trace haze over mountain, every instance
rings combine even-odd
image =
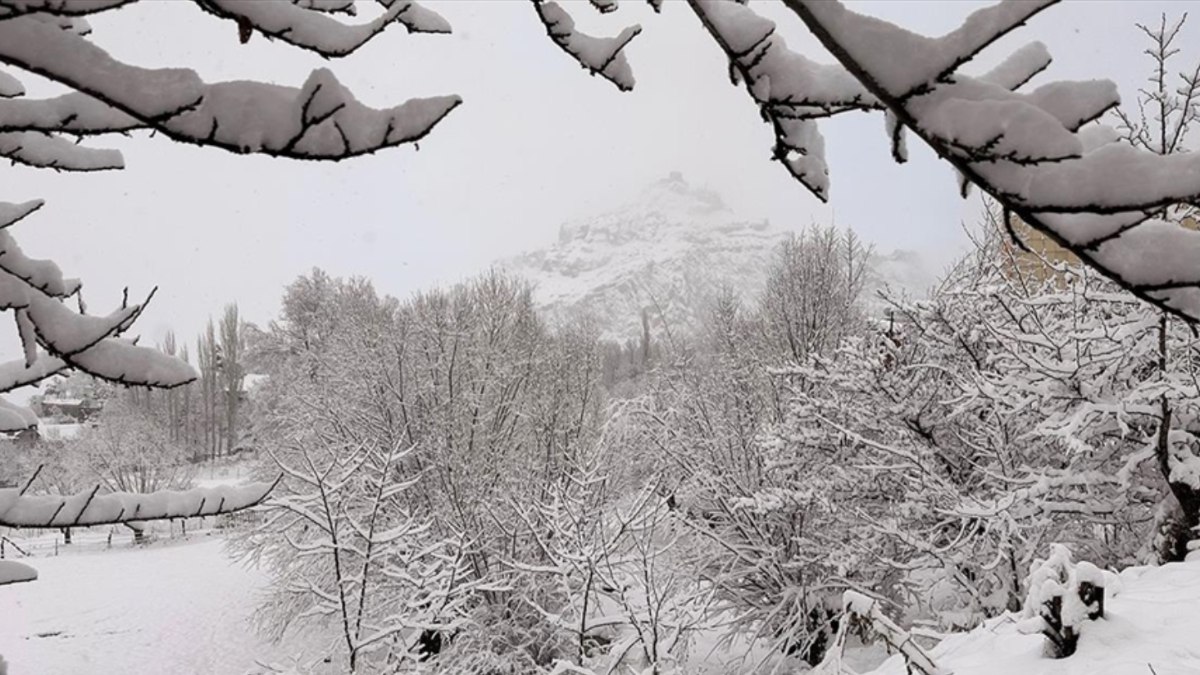
[[[640,335],[643,310],[659,330],[685,334],[695,328],[723,286],[751,304],[762,290],[775,247],[799,227],[782,227],[765,219],[749,219],[733,212],[716,191],[691,184],[677,171],[643,189],[634,199],[609,211],[563,224],[557,241],[548,246],[500,261],[499,266],[534,282],[536,303],[551,316],[564,319],[585,311],[597,319],[606,337],[620,340]],[[921,296],[937,277],[916,251],[896,251],[886,254],[874,253],[867,295],[868,304],[878,305],[876,290],[886,286]]]

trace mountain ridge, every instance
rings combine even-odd
[[[729,288],[745,303],[752,304],[765,286],[767,270],[775,248],[796,230],[778,227],[766,219],[747,219],[735,214],[716,191],[688,183],[678,171],[645,187],[635,198],[604,212],[566,222],[559,229],[557,240],[548,246],[498,261],[497,266],[526,278],[534,284],[535,303],[554,320],[568,320],[583,313],[595,317],[605,338],[621,341],[641,335],[643,310],[648,312],[656,330],[687,333],[695,330],[719,290]],[[874,290],[888,284],[917,295],[933,281],[918,253],[898,250],[888,255],[873,255],[867,302],[877,295]]]

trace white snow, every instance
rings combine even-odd
[[[64,278],[60,268],[52,261],[27,258],[9,231],[0,231],[0,268],[46,294],[57,297],[66,297],[74,294],[81,287],[78,279]]]
[[[87,82],[89,89],[125,112],[179,140],[218,146],[237,152],[253,152],[314,159],[340,159],[418,140],[461,102],[458,96],[441,96],[411,100],[396,107],[379,110],[363,105],[345,89],[328,69],[316,69],[301,88],[246,81],[205,84],[194,71],[183,69],[146,69],[122,63],[83,38],[45,24],[32,17],[24,16],[0,21],[0,51],[7,61],[67,84]]]
[[[116,110],[95,99],[79,93],[71,93],[48,99],[30,99],[0,100],[0,131],[56,131],[80,133],[116,132],[133,130],[144,125],[132,117]]]
[[[957,675],[1135,675],[1182,675],[1200,672],[1200,614],[1195,610],[1200,603],[1200,561],[1126,569],[1115,580],[1102,573],[1108,592],[1105,602],[1105,619],[1082,622],[1078,651],[1073,656],[1057,660],[1043,657],[1042,650],[1045,637],[1022,630],[1019,616],[1008,614],[989,621],[974,631],[949,637],[930,650],[930,654],[941,666]],[[894,656],[869,675],[906,675],[903,660]],[[1113,587],[1125,587],[1121,593],[1112,593]]]
[[[594,74],[599,74],[623,91],[633,90],[635,79],[623,49],[640,32],[642,28],[637,24],[625,28],[616,37],[595,37],[576,30],[574,21],[568,12],[555,2],[538,0],[534,5],[539,16],[552,40],[584,67]]]
[[[0,71],[0,98],[10,98],[24,95],[25,91],[24,87],[19,80],[10,74],[4,71]]]
[[[168,356],[153,348],[138,346],[121,338],[108,338],[85,351],[71,356],[66,359],[71,366],[105,380],[129,384],[142,384],[159,387],[171,387],[181,385],[196,379],[197,373],[190,365],[180,359]]]
[[[976,11],[969,16],[959,28],[939,38],[931,38],[919,35],[883,20],[849,11],[840,2],[805,2],[804,8],[853,58],[864,66],[890,95],[904,96],[949,72],[1012,28],[1051,4],[1054,0],[1005,0],[999,3]]]
[[[581,310],[596,317],[605,336],[619,341],[641,335],[641,310],[649,309],[656,333],[664,320],[672,331],[687,331],[695,328],[722,281],[732,281],[745,301],[750,301],[761,289],[766,277],[765,271],[774,247],[782,242],[788,232],[765,221],[742,218],[729,209],[718,194],[688,183],[682,175],[673,175],[651,185],[629,201],[604,212],[564,223],[556,243],[499,264],[535,283],[535,302],[552,317],[564,319]]]
[[[21,13],[53,10],[63,15],[78,15],[97,12],[127,4],[131,0],[6,0],[0,8],[0,16],[13,12]],[[57,17],[52,15],[45,18],[49,21],[67,17]]]
[[[7,560],[0,560],[0,586],[4,586],[12,584],[35,581],[38,577],[36,569],[24,563]],[[0,673],[5,672],[0,668]]]
[[[267,483],[194,488],[186,491],[162,491],[146,494],[118,492],[103,494],[87,491],[68,496],[20,494],[17,488],[0,488],[0,523],[16,527],[38,527],[92,525],[110,523],[133,519],[142,520],[183,517],[194,517],[226,513],[249,507],[262,501],[274,485]]]
[[[792,175],[824,202],[829,197],[829,179],[823,138],[814,119],[851,110],[878,108],[880,103],[841,65],[820,64],[788,49],[786,41],[775,32],[775,24],[740,4],[723,0],[702,0],[693,7],[737,67],[751,94],[775,127],[777,144],[776,157],[782,161]]]
[[[34,427],[37,423],[37,417],[32,411],[25,407],[12,403],[5,399],[0,398],[0,431],[18,431]]]
[[[1051,57],[1045,44],[1041,42],[1033,42],[1019,49],[979,79],[1002,87],[1011,90],[1018,88],[1038,73],[1048,67],[1051,62]]]
[[[672,333],[685,334],[699,327],[725,283],[749,306],[762,290],[774,252],[790,231],[765,220],[744,217],[728,207],[718,193],[688,182],[682,174],[673,174],[650,185],[633,198],[608,210],[563,223],[557,242],[513,258],[498,261],[498,265],[534,282],[534,302],[554,320],[567,319],[580,312],[594,317],[605,338],[620,341],[641,336],[641,311],[647,309],[656,335],[666,326]],[[888,287],[893,292],[922,297],[935,280],[928,263],[912,252],[897,251],[870,257],[865,300],[873,311],[883,308],[877,291]]]
[[[32,366],[28,365],[24,358],[2,363],[0,363],[0,392],[9,391],[44,379],[66,368],[66,363],[57,357],[41,354]]]
[[[279,646],[266,641],[255,633],[249,619],[268,583],[265,573],[236,564],[225,555],[221,538],[201,535],[183,543],[28,559],[36,565],[40,578],[32,583],[0,587],[0,654],[8,661],[10,675],[60,675],[94,673],[121,673],[127,675],[160,675],[180,673],[231,675],[266,672],[256,661],[288,663],[302,645]]]
[[[394,22],[404,23],[412,32],[450,33],[449,24],[436,13],[407,1],[400,1],[382,4],[389,5],[381,15],[368,22],[351,25],[327,15],[333,12],[312,11],[296,4],[281,2],[246,2],[239,0],[203,0],[198,6],[219,16],[234,18],[249,24],[266,35],[328,57],[342,57],[357,50]]]
[[[137,304],[115,311],[107,316],[93,316],[80,314],[67,308],[62,302],[35,291],[30,293],[27,312],[36,329],[41,341],[56,354],[66,358],[87,350],[105,338],[113,336],[129,325],[142,308]]]
[[[352,16],[357,14],[355,0],[290,0],[296,5],[310,10],[331,13],[333,14],[342,13]]]
[[[4,202],[0,202],[0,228],[4,228],[9,227],[40,208],[44,205],[44,200],[32,200],[18,204]]]
[[[960,190],[966,195],[967,177],[1022,214],[1068,212],[1072,215],[1031,221],[1032,225],[1073,243],[1083,241],[1098,245],[1098,250],[1071,247],[1092,266],[1160,306],[1193,318],[1200,317],[1200,235],[1146,221],[1143,211],[1200,200],[1200,158],[1193,153],[1158,154],[1117,141],[1116,133],[1099,126],[1075,133],[1120,102],[1114,83],[1104,80],[1053,82],[1024,95],[1013,91],[1050,63],[1043,44],[1026,45],[980,79],[956,72],[981,51],[1054,2],[1007,0],[972,13],[957,29],[939,38],[925,37],[878,18],[852,12],[838,1],[800,1],[792,9],[848,70],[859,74],[898,116],[960,170]],[[787,126],[774,120],[783,153],[777,153],[792,173],[823,199],[828,180],[815,164],[822,154],[817,129],[807,127],[817,115],[802,107],[830,105],[831,95],[811,86],[789,101],[801,107]],[[698,5],[700,16],[738,45],[776,40],[763,21],[736,4],[711,2]],[[765,82],[749,82],[751,92],[769,117],[768,92],[787,76],[812,76],[812,65],[798,61],[774,68]],[[745,57],[768,63],[768,47],[754,46]],[[897,160],[905,157],[894,133],[890,134]],[[899,122],[891,122],[889,132],[899,129]]]
[[[1090,562],[1082,561],[1075,565],[1075,578],[1078,583],[1089,583],[1098,587],[1104,587],[1106,579],[1103,571]]]
[[[1014,93],[1002,87],[963,77],[960,81],[938,86],[930,93],[914,98],[908,109],[919,121],[921,128],[963,150],[963,156],[974,159],[1014,157],[1024,161],[1054,160],[1082,156],[1082,143],[1054,115],[1040,107],[1023,95]]]
[[[92,171],[124,168],[124,160],[119,150],[93,148],[78,144],[66,138],[33,131],[17,131],[15,132],[0,132],[0,157],[6,157],[14,162],[38,168],[47,168],[80,171]]]

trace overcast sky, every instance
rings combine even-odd
[[[123,60],[146,67],[187,66],[211,81],[249,78],[299,85],[313,68],[327,66],[365,102],[382,107],[415,96],[456,93],[466,100],[423,143],[337,164],[230,155],[222,150],[180,146],[145,134],[110,141],[125,151],[126,171],[79,175],[0,167],[6,201],[47,198],[47,207],[13,231],[29,254],[54,258],[69,275],[83,278],[85,295],[95,312],[118,303],[123,285],[137,296],[159,285],[157,299],[136,328],[154,342],[170,327],[190,343],[208,316],[235,299],[249,320],[263,323],[275,314],[283,285],[316,265],[336,275],[367,275],[381,291],[403,298],[417,289],[466,277],[502,257],[550,243],[562,221],[606,208],[673,170],[722,194],[739,215],[798,228],[815,221],[853,227],[881,249],[916,249],[940,266],[963,241],[960,222],[974,219],[980,204],[957,199],[952,171],[914,142],[909,165],[891,163],[881,116],[854,116],[824,124],[832,176],[831,203],[823,206],[768,158],[773,138],[744,90],[729,83],[724,58],[681,0],[667,0],[661,16],[632,0],[613,15],[599,18],[584,2],[567,3],[586,31],[613,35],[625,23],[639,22],[645,30],[627,50],[638,82],[634,93],[622,94],[606,81],[589,76],[548,40],[526,0],[425,2],[446,17],[456,30],[451,36],[411,36],[398,25],[347,59],[331,62],[258,36],[241,46],[235,25],[203,13],[190,2],[146,1],[92,20],[95,41]],[[1194,2],[1068,2],[1049,10],[986,52],[992,62],[1032,39],[1047,42],[1056,63],[1036,81],[1111,77],[1129,102],[1148,71],[1144,39],[1132,25],[1194,8]],[[850,5],[924,33],[943,34],[983,2],[852,2]],[[779,23],[791,46],[820,54],[814,40],[774,2],[751,3]],[[1200,20],[1185,33],[1190,45],[1200,36]],[[1179,65],[1193,60],[1197,50],[1184,49]],[[34,85],[33,93],[54,93],[53,87]]]

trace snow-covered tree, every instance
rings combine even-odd
[[[970,626],[1001,611],[1018,609],[1025,594],[1023,572],[1050,542],[1071,543],[1091,559],[1109,566],[1136,563],[1154,543],[1160,560],[1180,559],[1188,550],[1194,463],[1195,337],[1188,328],[1078,263],[1055,261],[1007,241],[998,211],[972,254],[951,272],[928,302],[896,302],[894,321],[826,356],[777,371],[787,381],[785,418],[758,439],[766,479],[749,502],[765,524],[790,516],[822,536],[811,548],[822,553],[807,569],[833,585],[868,590],[910,619],[928,618],[946,626]],[[1155,541],[1156,511],[1164,533]]]
[[[839,345],[844,338],[861,332],[864,317],[859,301],[864,286],[870,249],[849,228],[841,234],[831,227],[823,228],[814,226],[786,239],[775,253],[758,310],[764,314],[763,325],[773,350],[789,353],[796,361],[802,361],[810,355],[827,352]]]
[[[184,447],[170,438],[169,431],[162,422],[144,410],[119,397],[108,401],[93,425],[85,429],[69,449],[83,473],[81,480],[98,482],[107,490],[135,493],[150,493],[160,490],[186,488],[191,482],[192,475]]]
[[[1168,311],[1193,320],[1200,318],[1200,235],[1157,217],[1165,206],[1194,202],[1200,194],[1200,183],[1193,177],[1198,159],[1186,154],[1167,155],[1122,143],[1116,129],[1092,123],[1121,101],[1112,82],[1101,80],[1047,83],[1025,94],[1016,91],[1051,64],[1049,53],[1041,42],[1023,46],[986,74],[969,75],[961,69],[982,51],[1057,2],[1009,0],[972,12],[957,29],[933,39],[885,21],[848,10],[841,2],[826,0],[781,0],[838,62],[826,65],[789,49],[773,24],[744,4],[730,0],[689,0],[689,5],[729,58],[734,81],[743,83],[776,133],[775,156],[796,179],[822,200],[828,197],[829,177],[818,120],[851,111],[882,111],[894,159],[902,163],[907,157],[905,138],[911,132],[957,170],[963,194],[973,184],[1013,214],[1132,293]]]
[[[649,478],[639,487],[625,486],[611,479],[603,465],[612,464],[622,439],[608,437],[604,443],[587,451],[561,473],[544,498],[531,505],[516,505],[520,523],[513,535],[533,542],[532,554],[509,562],[522,588],[528,589],[523,600],[536,608],[550,626],[557,662],[587,672],[674,673],[673,664],[686,650],[692,633],[708,619],[708,595],[697,586],[691,570],[678,551],[684,532],[657,479]]]
[[[242,397],[245,374],[243,362],[244,342],[244,332],[236,304],[231,304],[226,306],[220,322],[220,381],[224,408],[225,452],[229,453],[233,451],[239,439],[239,412]]]
[[[1139,297],[1183,317],[1200,320],[1200,236],[1157,218],[1162,207],[1197,200],[1200,186],[1193,176],[1197,159],[1185,154],[1165,155],[1117,142],[1121,135],[1107,126],[1089,124],[1120,103],[1114,84],[1101,80],[1047,83],[1025,94],[1016,91],[1051,64],[1049,53],[1041,42],[1023,46],[986,74],[969,75],[961,69],[985,49],[1053,5],[1057,0],[1007,0],[970,14],[957,29],[934,39],[853,11],[836,0],[778,0],[819,40],[837,64],[824,63],[789,49],[772,22],[737,0],[688,0],[687,5],[729,59],[732,79],[746,88],[775,132],[774,157],[819,199],[828,199],[830,184],[819,120],[851,111],[883,112],[885,132],[897,162],[906,160],[905,135],[914,134],[959,172],[962,192],[974,184],[1015,215]],[[47,101],[0,101],[3,154],[24,164],[90,170],[120,167],[120,153],[75,144],[62,137],[149,129],[179,141],[245,152],[311,159],[342,159],[421,139],[462,101],[456,95],[416,99],[383,111],[363,105],[325,69],[317,70],[299,88],[252,82],[207,83],[189,69],[145,69],[119,61],[87,40],[87,17],[136,4],[133,0],[6,0],[0,8],[0,63],[67,85],[74,93]],[[396,24],[419,33],[448,33],[452,28],[440,15],[409,0],[383,0],[368,20],[344,21],[368,2],[328,2],[196,0],[200,10],[235,23],[243,41],[257,33],[330,58],[345,57]],[[628,91],[636,82],[624,48],[642,32],[636,24],[611,37],[594,37],[577,30],[568,7],[549,0],[537,0],[530,5],[553,44],[589,71]],[[0,93],[19,96],[23,90],[17,77],[5,72]],[[617,1],[589,3],[604,14],[618,9]],[[650,0],[656,10],[683,11],[676,6]],[[1152,264],[1140,252],[1162,251]]]
[[[500,659],[519,672],[546,666],[567,653],[557,648],[562,631],[533,608],[543,592],[525,575],[514,575],[515,566],[542,564],[545,555],[530,534],[526,519],[542,504],[549,503],[574,467],[597,450],[603,413],[600,351],[595,329],[585,320],[549,328],[536,316],[527,284],[493,272],[448,289],[430,290],[403,303],[377,295],[366,281],[334,279],[316,271],[292,284],[284,296],[281,316],[249,354],[268,372],[254,421],[268,448],[292,467],[304,463],[294,449],[277,446],[279,441],[326,428],[349,444],[412,447],[395,461],[392,481],[417,481],[394,498],[410,513],[431,518],[430,537],[462,542],[464,572],[458,581],[465,587],[476,584],[467,621],[447,643],[457,672],[488,672]],[[638,489],[638,466],[624,460],[636,452],[613,455],[606,497],[615,501]]]
[[[712,614],[736,618],[733,628],[782,652],[819,661],[840,588],[831,584],[839,563],[826,555],[827,539],[836,540],[845,530],[817,517],[826,511],[825,491],[836,489],[818,466],[787,473],[772,465],[773,449],[763,442],[763,433],[786,419],[789,393],[770,369],[806,362],[830,351],[867,327],[860,296],[865,252],[850,232],[843,234],[831,228],[813,228],[781,245],[772,262],[767,287],[755,306],[743,306],[732,293],[718,294],[702,332],[693,343],[667,352],[620,415],[635,431],[624,434],[631,465],[641,472],[662,471],[683,527],[688,529],[699,577],[716,594]],[[835,523],[846,520],[841,516],[828,516]],[[855,489],[843,480],[842,491]]]
[[[246,535],[242,544],[254,559],[264,561],[276,580],[274,596],[263,609],[265,621],[276,634],[311,622],[335,628],[336,639],[327,651],[350,672],[390,672],[436,655],[429,650],[431,638],[455,630],[464,619],[471,585],[464,583],[464,542],[437,538],[428,518],[411,513],[401,496],[418,478],[396,481],[397,466],[410,450],[367,442],[352,443],[333,426],[322,425],[272,451],[273,465],[283,471],[284,478],[259,525]]]
[[[75,142],[76,138],[149,130],[175,141],[285,157],[338,160],[418,139],[460,102],[455,96],[416,100],[388,110],[376,110],[358,103],[327,70],[317,70],[301,88],[250,82],[205,83],[192,71],[181,69],[146,69],[120,62],[89,41],[87,16],[128,6],[127,0],[5,0],[0,6],[0,73],[0,155],[27,167],[74,171],[119,170],[125,162],[120,152]],[[0,307],[14,314],[25,356],[0,368],[0,391],[9,391],[71,368],[123,384],[175,388],[195,378],[193,369],[182,361],[122,338],[145,306],[124,300],[108,315],[87,315],[78,280],[66,278],[54,263],[28,257],[17,244],[10,228],[44,206],[41,200],[0,204],[0,244],[4,261],[0,266]],[[91,492],[59,497],[31,495],[28,485],[0,490],[0,524],[16,527],[54,527],[228,512],[260,502],[269,485],[147,496]],[[333,57],[351,52],[392,22],[404,23],[412,30],[440,32],[447,30],[439,16],[409,2],[388,3],[382,16],[370,24],[350,29],[320,10],[332,9],[328,4],[202,2],[199,6],[212,14],[237,21],[242,30],[254,30]],[[47,99],[27,99],[19,74],[30,73],[66,86],[70,93]],[[37,425],[32,412],[0,401],[0,428],[11,432]],[[78,312],[66,306],[71,297],[78,300]]]

